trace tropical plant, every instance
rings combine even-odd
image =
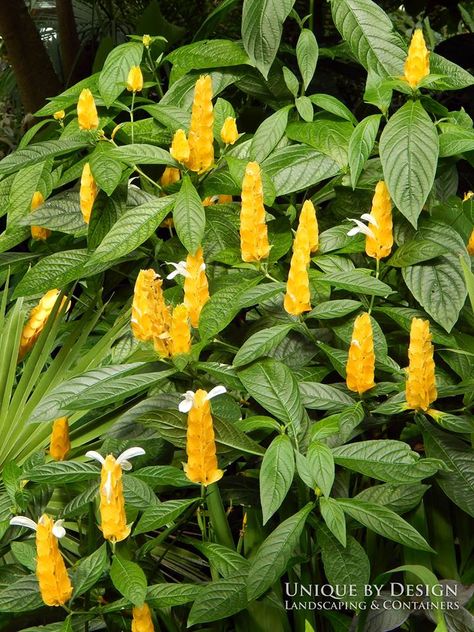
[[[437,97],[473,85],[473,77],[459,66],[429,51],[421,29],[405,42],[382,9],[370,0],[331,0],[332,19],[343,41],[332,51],[357,61],[366,73],[365,117],[360,120],[338,97],[310,89],[319,64],[316,35],[299,19],[296,47],[279,44],[293,1],[244,0],[241,41],[218,39],[198,41],[156,57],[153,36],[136,36],[110,51],[102,70],[49,100],[15,152],[0,161],[0,207],[7,225],[0,237],[2,283],[0,368],[1,490],[0,630],[167,630],[263,631],[472,629],[468,585],[473,583],[474,468],[472,459],[474,347],[473,198],[459,177],[474,156],[473,122],[464,110],[449,111]],[[381,589],[392,581],[403,587],[403,605]],[[259,125],[240,120],[240,109],[259,111]],[[222,2],[208,18],[209,24],[235,3]],[[410,594],[414,583],[426,592]],[[47,139],[34,142],[48,128]]]

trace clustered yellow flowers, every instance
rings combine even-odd
[[[105,459],[102,455],[95,451],[88,451],[85,455],[98,461],[102,465],[99,491],[100,497],[100,507],[99,507],[101,523],[100,527],[104,538],[114,543],[124,540],[130,533],[131,529],[126,520],[125,503],[123,492],[122,470],[131,470],[131,465],[128,459],[145,454],[144,449],[137,447],[126,449],[117,459],[111,454],[107,455]]]
[[[372,208],[369,216],[370,230],[372,234],[366,235],[366,254],[378,260],[389,256],[393,245],[392,204],[388,190],[384,181],[379,181],[376,186],[372,202]]]
[[[222,140],[225,144],[232,145],[238,140],[239,135],[236,123],[236,119],[233,117],[227,117],[224,122],[220,134]]]
[[[208,392],[202,389],[195,391],[187,391],[184,396],[184,400],[179,404],[179,412],[188,413],[186,446],[187,462],[184,468],[187,478],[194,483],[206,486],[221,479],[224,472],[218,468],[214,429],[209,400],[225,392],[225,386],[216,386]]]
[[[346,367],[346,382],[348,389],[361,395],[375,386],[374,378],[375,368],[375,358],[372,327],[369,313],[362,313],[356,317],[353,328],[353,330]]]
[[[404,78],[408,83],[412,89],[416,89],[421,81],[430,74],[429,57],[429,51],[426,46],[422,30],[420,29],[416,29],[412,37],[404,67]]]
[[[306,200],[301,211],[298,225],[293,245],[293,250],[288,277],[284,302],[284,308],[288,313],[296,316],[311,309],[309,279],[308,271],[311,254],[317,251],[319,239],[318,228],[315,208],[311,200]]]
[[[171,147],[170,148],[170,154],[176,161],[186,165],[190,158],[190,148],[188,140],[186,136],[186,132],[182,129],[178,129],[174,134]]]
[[[47,292],[40,300],[37,306],[32,309],[30,313],[29,318],[22,331],[20,342],[18,360],[21,361],[24,357],[32,348],[42,332],[53,309],[57,299],[60,293],[60,289],[54,289]]]
[[[270,250],[263,198],[263,190],[260,165],[256,162],[249,162],[246,167],[242,185],[240,223],[240,239],[242,260],[246,262],[254,262],[259,261],[268,257]]]
[[[172,279],[179,274],[184,276],[184,304],[188,311],[191,324],[194,328],[198,328],[201,311],[204,306],[209,299],[209,293],[208,282],[205,270],[206,270],[203,253],[203,249],[199,247],[195,254],[188,253],[186,261],[181,261],[177,264],[171,263],[176,269],[167,276],[168,279]]]
[[[84,130],[93,130],[98,128],[99,124],[99,120],[96,106],[94,98],[90,90],[88,89],[83,89],[80,94],[77,105],[77,112],[79,129]]]
[[[127,79],[127,90],[134,93],[139,92],[143,89],[143,75],[140,66],[132,66],[129,71]]]
[[[85,224],[89,224],[94,203],[98,193],[97,186],[91,171],[89,162],[85,162],[82,172],[80,186],[80,207]]]
[[[213,95],[212,90],[212,81],[210,75],[204,75],[197,80],[195,86],[188,141],[189,143],[189,158],[186,164],[189,169],[198,173],[202,173],[210,169],[214,161],[213,130],[214,119],[212,99]]]
[[[150,610],[149,605],[145,603],[142,605],[133,607],[132,612],[132,621],[131,632],[154,632],[155,629],[153,623]]]
[[[36,532],[36,574],[39,584],[40,593],[44,603],[49,606],[63,606],[71,597],[73,589],[57,540],[65,536],[65,531],[61,520],[55,521],[49,516],[44,513],[36,523],[29,518],[22,516],[16,516],[10,520],[10,525],[30,528]]]
[[[409,349],[408,353],[409,357],[408,375],[406,386],[406,399],[408,408],[417,410],[428,411],[429,407],[437,399],[437,393],[435,373],[434,350],[430,330],[429,321],[418,318],[413,318],[411,324]]]
[[[63,416],[55,420],[53,424],[50,442],[50,455],[53,460],[60,461],[65,460],[71,448],[71,444],[69,434],[69,424],[67,416]]]
[[[51,230],[38,226],[31,225],[31,235],[33,239],[38,240],[46,240],[51,234]],[[44,197],[40,191],[36,191],[32,196],[31,207],[31,212],[33,212],[40,206],[44,203]]]

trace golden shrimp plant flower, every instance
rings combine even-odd
[[[141,447],[133,447],[126,450],[116,458],[111,454],[107,455],[105,459],[102,455],[95,451],[87,451],[85,456],[97,460],[102,466],[99,492],[100,496],[100,508],[101,528],[104,538],[114,543],[119,542],[127,538],[131,530],[126,521],[125,502],[123,492],[122,470],[130,470],[132,466],[128,459],[146,454]]]
[[[236,120],[234,117],[227,117],[225,120],[220,133],[221,139],[225,144],[232,145],[238,140],[239,135],[237,127]]]
[[[212,99],[212,81],[210,75],[203,75],[196,82],[195,86],[191,117],[189,133],[189,145],[190,153],[189,158],[186,162],[186,166],[191,170],[200,173],[202,173],[210,169],[214,161],[213,131],[214,119]]]
[[[60,110],[55,112],[54,111],[53,118],[56,120],[61,121],[65,118],[65,114],[66,115],[64,110]]]
[[[181,177],[181,174],[179,169],[172,167],[166,167],[160,179],[160,184],[164,189],[179,181]]]
[[[172,356],[189,353],[191,346],[191,333],[188,309],[183,303],[179,305],[175,306],[172,312],[172,317],[170,329],[170,336],[169,340],[171,357]]]
[[[53,422],[49,452],[52,459],[56,461],[60,461],[65,460],[71,448],[71,444],[69,434],[69,424],[67,416],[59,417]]]
[[[319,230],[316,213],[316,210],[311,200],[306,200],[303,205],[300,215],[298,227],[298,230],[307,234],[311,253],[315,253],[319,247]]]
[[[309,241],[306,235],[300,235],[300,237],[295,239],[293,243],[293,250],[284,299],[284,308],[287,313],[297,316],[304,312],[311,310],[309,281],[308,270],[310,258],[310,248]]]
[[[140,606],[134,606],[132,610],[132,621],[131,632],[154,632],[155,629],[148,604],[144,603]]]
[[[203,206],[211,206],[217,204],[225,204],[232,203],[233,199],[232,195],[220,194],[221,195],[210,196],[206,197],[202,202]]]
[[[89,224],[94,203],[98,193],[97,186],[91,171],[89,162],[85,162],[82,172],[80,186],[80,207],[85,224]]]
[[[33,239],[38,240],[45,240],[51,235],[51,231],[49,229],[38,226],[31,225],[31,235]],[[40,191],[37,191],[33,194],[30,208],[32,213],[33,212],[38,209],[44,202],[44,197]]]
[[[411,323],[409,348],[408,352],[409,362],[406,385],[406,395],[407,407],[410,409],[428,411],[429,407],[437,399],[437,393],[435,372],[434,351],[429,321],[418,318],[413,318]]]
[[[184,468],[187,478],[194,483],[206,486],[221,479],[224,472],[218,468],[215,437],[210,405],[210,399],[226,392],[226,388],[222,386],[216,386],[208,392],[202,389],[195,391],[188,391],[183,395],[184,399],[179,404],[179,411],[188,414],[187,421],[187,431],[186,446],[187,462]]]
[[[91,91],[86,88],[81,91],[77,105],[77,112],[79,129],[84,130],[93,130],[98,128],[99,122],[98,114],[94,98]]]
[[[388,190],[384,181],[379,181],[376,186],[372,202],[371,214],[366,213],[362,214],[361,220],[355,219],[350,220],[357,225],[346,234],[353,236],[359,233],[365,234],[366,238],[365,250],[367,255],[378,260],[386,257],[390,255],[393,244],[393,232],[392,205]],[[365,220],[367,225],[360,221]]]
[[[143,75],[140,66],[132,66],[129,71],[127,79],[127,90],[134,93],[139,92],[143,89]]]
[[[429,50],[427,49],[422,30],[417,28],[413,34],[408,51],[404,66],[404,78],[408,83],[412,89],[416,89],[421,81],[430,74],[429,55]]]
[[[135,283],[133,300],[132,304],[131,325],[133,335],[137,340],[144,341],[148,341],[153,339],[154,332],[153,321],[155,317],[155,300],[156,286],[160,281],[159,275],[151,268],[146,270],[140,270]]]
[[[348,389],[361,395],[375,386],[374,376],[375,370],[375,358],[372,327],[369,313],[362,313],[356,317],[354,324],[353,329],[346,367],[346,382]]]
[[[268,257],[270,250],[270,246],[268,240],[268,231],[265,216],[265,209],[263,199],[263,190],[260,167],[257,162],[249,162],[246,167],[242,185],[240,223],[240,239],[242,260],[246,262],[255,262]]]
[[[204,260],[202,247],[199,247],[195,254],[188,254],[186,261],[180,261],[178,264],[170,262],[175,268],[166,278],[172,279],[179,274],[184,276],[184,305],[188,308],[191,325],[196,329],[199,325],[199,321],[201,310],[209,299],[209,293],[208,282],[205,270],[206,266]]]
[[[190,147],[188,139],[187,139],[185,130],[179,128],[173,135],[172,143],[170,149],[170,153],[173,158],[178,162],[185,164],[187,163],[190,157]]]
[[[62,606],[71,598],[73,587],[67,571],[63,557],[59,549],[58,542],[65,534],[62,520],[55,521],[44,513],[36,524],[32,519],[22,516],[13,517],[10,521],[10,525],[30,528],[36,532],[36,574],[42,599],[47,606]]]
[[[54,289],[47,292],[40,300],[38,304],[31,311],[27,322],[22,331],[20,342],[18,359],[21,360],[32,348],[42,332],[53,309],[60,293],[60,289]]]

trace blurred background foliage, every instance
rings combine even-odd
[[[242,0],[54,0],[1,0],[0,5],[0,157],[14,149],[23,133],[32,123],[34,112],[43,105],[46,99],[91,74],[100,70],[107,55],[114,46],[127,40],[129,33],[159,35],[166,38],[167,43],[155,45],[154,54],[197,40],[216,37],[238,39]],[[296,0],[292,20],[288,20],[283,40],[287,46],[287,66],[295,65],[294,46],[299,33],[298,16],[314,14],[305,24],[314,30],[321,48],[317,74],[313,81],[315,89],[341,98],[357,114],[364,115],[363,95],[365,75],[361,67],[353,62],[330,17],[330,6],[326,0]],[[414,27],[422,26],[429,37],[429,47],[468,70],[474,69],[474,1],[407,0],[404,4],[394,0],[382,0],[378,4],[387,12],[402,35],[407,39]],[[451,109],[463,107],[473,116],[474,88],[445,95],[445,105]],[[254,107],[249,96],[244,113],[250,131],[254,131],[265,113]]]

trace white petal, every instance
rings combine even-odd
[[[215,387],[209,391],[205,399],[209,400],[219,395],[223,394],[227,392],[227,390],[225,386],[220,385]]]
[[[178,410],[183,413],[186,413],[190,411],[193,405],[195,393],[193,391],[187,390],[182,396],[184,399],[180,402],[178,406]]]
[[[203,272],[201,271],[205,271],[206,267],[206,264],[204,263],[202,263],[200,267],[200,271]]]
[[[108,504],[109,503],[111,502],[112,492],[112,473],[108,472],[107,478],[103,488],[107,499]]]
[[[362,232],[360,230],[358,227],[354,227],[347,232],[347,236],[349,236],[351,237],[356,235]]]
[[[375,238],[374,234],[369,227],[359,220],[355,219],[351,219],[350,221],[353,221],[357,226],[359,230],[358,232],[360,232],[370,237]]]
[[[37,530],[37,524],[31,519],[27,517],[21,516],[16,516],[10,519],[10,525],[13,526],[17,526],[29,528],[35,531]]]
[[[121,469],[125,471],[129,471],[132,470],[132,464],[127,460],[125,460],[120,462]]]
[[[116,460],[122,467],[122,469],[131,469],[132,465],[128,463],[129,467],[123,467],[123,465],[127,463],[129,458],[134,458],[138,456],[141,456],[145,454],[145,450],[140,447],[133,447],[126,450],[121,454],[119,456]]]
[[[175,270],[170,273],[170,274],[165,278],[170,279],[174,278],[178,274],[189,278],[190,276],[189,272],[187,270],[186,263],[185,261],[181,261],[177,263],[171,262],[165,262],[169,265],[175,266]]]
[[[179,270],[175,269],[173,272],[169,273],[166,277],[166,279],[171,280],[180,274]]]
[[[52,533],[59,539],[63,538],[66,534],[66,530],[63,526],[64,521],[63,520],[59,520],[57,521],[56,521],[52,529]]]
[[[376,227],[378,227],[377,221],[376,220],[372,215],[368,213],[365,213],[361,215],[361,219],[362,219],[375,226]]]
[[[105,461],[105,460],[101,454],[95,451],[88,451],[85,456],[94,459],[103,465]]]

